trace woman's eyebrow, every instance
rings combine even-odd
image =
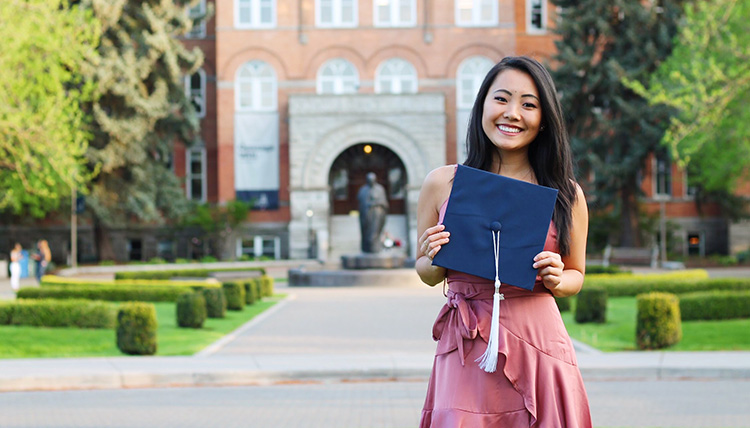
[[[505,93],[510,96],[514,95],[508,90],[504,89],[500,88],[502,89],[497,89],[492,93],[501,92]],[[536,95],[532,94],[524,94],[520,96],[522,97],[521,98],[527,97],[531,97],[537,100],[538,101],[540,101],[538,97]]]

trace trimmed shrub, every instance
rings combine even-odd
[[[73,287],[67,286],[47,286],[45,287],[27,287],[18,291],[17,297],[29,299],[43,299],[47,298],[58,299],[81,299],[111,301],[132,301],[153,302],[166,301],[173,302],[187,290],[183,287],[165,286],[77,286]]]
[[[614,265],[605,266],[601,265],[586,265],[586,275],[593,274],[616,274],[629,273],[632,271],[622,269],[620,266]]]
[[[716,291],[712,292],[702,292],[686,294],[679,296],[679,302],[681,317],[682,321],[693,320],[718,320],[727,319],[750,318],[750,291]]]
[[[244,286],[240,283],[236,282],[223,282],[223,287],[227,302],[227,310],[233,310],[240,311],[244,309],[245,303],[245,290]]]
[[[86,300],[34,300],[19,299],[14,301],[0,302],[0,325],[20,325],[44,327],[68,327],[91,328],[112,328],[115,324],[116,309],[114,305],[105,302]]]
[[[587,286],[582,288],[577,297],[576,305],[575,318],[576,322],[581,323],[593,322],[602,323],[606,322],[607,296],[607,291],[601,287],[595,287]]]
[[[114,279],[168,279],[176,277],[198,278],[203,277],[208,277],[215,272],[258,272],[262,275],[266,273],[265,269],[258,267],[237,267],[233,268],[206,268],[184,269],[160,270],[132,272],[117,272]]]
[[[259,293],[260,285],[260,278],[255,279],[251,279],[247,280],[243,283],[245,290],[245,298],[246,304],[250,305],[253,304],[260,299]]]
[[[708,278],[706,270],[691,270],[660,274],[638,275],[625,274],[603,275],[586,275],[586,286],[600,286],[606,289],[609,297],[633,296],[650,292],[665,292],[675,294],[683,294],[701,291],[736,290],[750,290],[750,278]]]
[[[274,292],[273,288],[274,282],[273,278],[265,274],[260,277],[261,285],[260,297],[269,297],[273,296],[273,292]]]
[[[110,286],[126,287],[135,286],[169,286],[195,289],[207,287],[212,287],[221,288],[220,282],[213,278],[200,280],[186,281],[178,280],[174,281],[170,280],[152,279],[147,280],[139,279],[116,280],[112,281],[98,279],[98,280],[70,278],[46,275],[42,278],[41,286],[68,286],[72,287],[85,286]]]
[[[560,312],[564,312],[572,310],[571,309],[571,299],[570,297],[566,297],[562,298],[555,297],[555,301]]]
[[[206,303],[206,313],[209,318],[224,318],[227,307],[227,303],[223,288],[211,288],[202,290]]]
[[[667,347],[677,343],[681,340],[682,334],[679,301],[676,295],[667,293],[653,292],[636,296],[637,308],[636,341],[639,349],[658,349]]]
[[[176,303],[177,324],[179,327],[192,328],[196,328],[197,329],[202,327],[207,315],[206,301],[202,293],[191,292],[189,293],[185,293],[179,296]]]
[[[156,336],[157,330],[156,310],[153,304],[141,302],[129,302],[121,305],[117,315],[117,326],[116,330],[117,346],[123,353],[133,355],[152,355],[156,353],[157,347],[157,340]]]

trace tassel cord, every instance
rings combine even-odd
[[[493,296],[493,306],[490,335],[486,351],[481,357],[476,360],[481,368],[486,372],[491,373],[495,372],[497,367],[499,347],[499,304],[500,300],[504,300],[504,295],[499,292],[501,284],[499,277],[499,248],[500,232],[492,230],[492,233],[496,272],[494,285],[495,289]]]

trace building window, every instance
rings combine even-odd
[[[239,71],[237,77],[237,86],[236,107],[238,111],[277,111],[277,80],[275,72],[271,66],[264,62],[260,61],[252,61],[242,66]]]
[[[343,27],[348,28],[357,26],[357,9],[358,7],[357,0],[316,0],[316,25],[319,27],[326,27],[330,28]]]
[[[455,21],[457,26],[492,26],[498,24],[498,9],[496,0],[455,0]]]
[[[402,59],[394,58],[386,61],[381,64],[376,71],[375,90],[376,93],[394,94],[413,93],[417,93],[417,76],[416,71],[410,63]]]
[[[541,34],[546,33],[547,25],[546,26],[547,18],[547,2],[544,0],[526,0],[526,23],[527,33],[534,34]]]
[[[281,259],[281,245],[280,238],[276,236],[253,236],[251,237],[238,239],[237,244],[237,257],[244,259],[262,258]]]
[[[668,154],[663,152],[657,152],[654,165],[654,186],[655,190],[654,194],[658,196],[672,196],[672,164]]]
[[[416,25],[416,0],[374,0],[374,25],[377,27],[412,27]]]
[[[321,66],[318,72],[317,79],[317,93],[322,94],[343,94],[356,93],[359,87],[359,79],[357,71],[353,64],[346,60],[341,58],[328,61]]]
[[[456,84],[457,120],[456,127],[457,155],[459,164],[467,158],[466,141],[466,136],[468,128],[468,122],[475,99],[479,89],[487,73],[494,65],[492,61],[485,57],[478,56],[465,59],[459,66],[457,72]]]
[[[186,194],[188,199],[202,203],[206,202],[206,190],[207,186],[206,179],[206,151],[205,147],[190,148],[186,152],[186,162],[187,166],[186,171]]]
[[[202,0],[195,6],[187,9],[187,13],[189,18],[193,20],[200,18],[205,18],[206,10],[206,0]],[[184,36],[187,38],[206,38],[206,24],[205,19],[202,19],[198,24],[194,23],[192,29]]]
[[[272,28],[276,26],[276,0],[235,0],[235,26],[239,28],[246,28],[250,29],[261,28]]]
[[[206,75],[204,69],[200,69],[192,75],[185,77],[185,91],[195,109],[196,113],[199,118],[205,117],[206,113]]]

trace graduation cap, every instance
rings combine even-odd
[[[433,260],[434,265],[470,274],[495,281],[495,292],[493,306],[493,320],[488,351],[484,357],[491,360],[480,362],[480,366],[487,371],[494,371],[497,357],[497,307],[503,296],[499,293],[500,283],[511,285],[529,290],[533,289],[537,273],[533,266],[533,258],[543,250],[555,205],[558,190],[513,179],[463,165],[458,164],[443,221],[446,231],[451,233],[450,242],[442,247]],[[494,356],[491,350],[494,345]]]

